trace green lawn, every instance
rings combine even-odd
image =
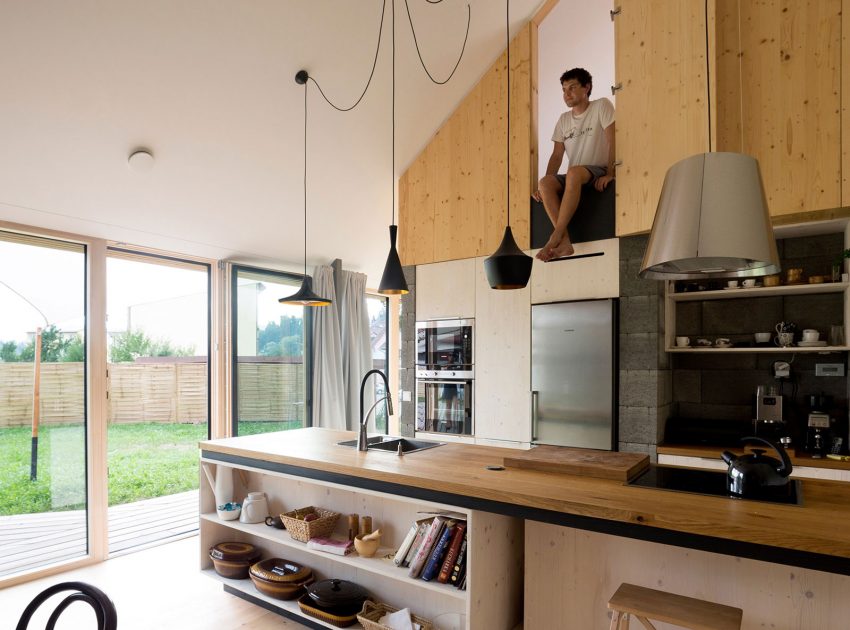
[[[0,428],[0,515],[20,514],[79,509],[85,506],[83,426],[71,425],[41,427],[39,440],[38,479],[30,482],[31,433],[29,428]],[[114,505],[191,490],[198,487],[198,441],[207,438],[207,425],[144,423],[109,425],[108,436],[109,504]],[[295,428],[294,423],[276,422],[239,422],[240,435]]]

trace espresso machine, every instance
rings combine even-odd
[[[782,438],[789,436],[789,431],[786,423],[783,418],[783,396],[779,394],[775,386],[759,386],[757,390],[756,403],[755,432],[756,436],[779,443]]]

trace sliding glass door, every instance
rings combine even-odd
[[[309,365],[310,320],[309,309],[301,306],[279,304],[278,299],[295,293],[301,282],[301,276],[241,266],[234,266],[231,279],[232,295],[232,337],[233,341],[232,400],[233,435],[244,435],[285,430],[307,426],[310,421],[308,398],[310,372]]]
[[[209,368],[210,272],[209,265],[163,256],[110,248],[107,255],[108,441],[109,555],[192,534],[197,530],[198,442],[209,436]]]
[[[88,553],[86,443],[87,404],[86,395],[86,249],[85,245],[0,231],[0,542],[0,578],[36,570],[84,556]]]

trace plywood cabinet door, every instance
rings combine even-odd
[[[668,168],[681,159],[708,150],[708,125],[706,67],[705,0],[618,0],[616,4],[620,11],[615,17],[615,57],[617,84],[622,86],[617,93],[616,134],[617,173],[616,234],[620,236],[648,232],[651,228],[664,177]],[[604,86],[594,86],[594,92],[601,92]]]
[[[575,244],[575,255],[590,255],[586,258],[568,259],[546,263],[535,258],[530,281],[532,304],[548,303],[561,301],[608,298],[617,298],[619,294],[619,238]]]
[[[451,318],[475,318],[475,309],[476,259],[468,259],[443,262],[417,266],[416,275],[416,321]]]
[[[476,301],[474,409],[474,432],[476,438],[529,443],[531,436],[530,386],[530,287],[519,290],[494,290],[489,287],[483,267],[484,256],[476,262]]]
[[[842,204],[842,141],[850,129],[850,117],[842,134],[841,74],[849,71],[842,67],[842,0],[758,0],[717,0],[717,141],[716,150],[741,152],[755,157],[759,162],[771,216],[789,215],[839,207],[847,204],[848,194]]]

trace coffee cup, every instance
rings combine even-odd
[[[814,329],[804,329],[802,332],[802,337],[803,341],[808,342],[813,342],[819,340],[819,332]]]
[[[759,332],[754,334],[754,338],[756,343],[766,343],[770,342],[771,338],[771,332]]]
[[[743,287],[747,288],[751,288],[755,287],[756,281],[755,279],[751,278],[750,279],[746,279],[742,281],[742,283]]]
[[[687,347],[690,345],[690,341],[689,337],[685,336],[677,336],[675,340],[677,348],[678,347]]]
[[[727,287],[730,288],[738,288],[738,280],[731,280],[727,281]]]

